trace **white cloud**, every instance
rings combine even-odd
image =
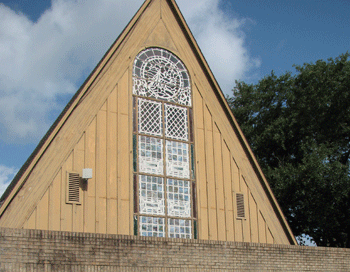
[[[17,173],[17,169],[13,168],[10,168],[3,165],[0,165],[0,196],[3,194],[10,182],[13,178],[16,173]]]
[[[142,3],[142,0],[87,0],[83,1],[69,0],[53,0],[51,8],[41,15],[38,21],[34,23],[23,14],[19,14],[0,3],[0,140],[30,142],[43,135],[53,120],[49,117],[51,112],[62,107],[57,98],[66,95],[72,95],[78,88],[81,81],[96,64],[123,29]],[[233,87],[235,79],[243,79],[250,68],[257,65],[256,61],[250,57],[244,43],[244,35],[242,31],[245,20],[230,19],[218,8],[219,0],[178,0],[179,5],[217,79],[224,91],[228,91]]]
[[[235,80],[242,80],[248,77],[248,73],[252,68],[260,67],[260,61],[251,57],[245,45],[245,36],[243,30],[244,25],[253,23],[250,19],[242,19],[232,18],[219,9],[219,0],[202,0],[198,1],[178,0],[178,3],[183,12],[186,19],[213,73],[220,85],[223,93],[232,95],[231,91],[234,86]]]

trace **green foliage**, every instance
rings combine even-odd
[[[324,61],[320,60],[313,64],[305,64],[301,66],[295,66],[296,71],[294,75],[287,73],[277,77],[273,72],[255,85],[249,85],[243,82],[236,82],[233,97],[228,97],[229,104],[264,172],[295,235],[309,234],[318,246],[350,247],[350,101],[350,67],[349,54],[345,53],[334,60]]]

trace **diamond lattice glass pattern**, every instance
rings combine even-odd
[[[187,106],[191,106],[191,91],[188,73],[182,62],[174,55],[166,50],[158,48],[148,48],[140,53],[135,59],[133,73],[133,93],[137,95],[155,98],[181,104]]]
[[[163,218],[150,217],[140,216],[140,232],[141,236],[156,237],[165,237],[165,219]]]
[[[167,175],[169,176],[181,178],[189,178],[190,174],[189,167],[189,155],[188,148],[189,150],[189,145],[184,143],[171,141],[166,141],[166,156],[167,160],[166,163],[166,167]]]
[[[163,143],[161,139],[151,137],[143,136],[139,136],[139,172],[161,175],[163,174]]]
[[[139,195],[140,213],[144,214],[157,215],[165,215],[164,196],[164,189],[163,178],[151,176],[139,175]]]
[[[158,136],[162,136],[162,106],[160,102],[151,101],[151,100],[142,99],[138,99],[138,109],[139,119],[138,117],[139,125],[139,132],[142,133]]]
[[[172,179],[167,179],[167,201],[168,215],[176,217],[187,217],[187,218],[191,216],[191,206],[190,199],[191,193],[190,191],[191,187],[189,181],[178,180]]]
[[[169,217],[168,222],[168,237],[173,238],[180,238],[191,239],[192,237],[192,227],[191,220],[177,219],[170,219]]]
[[[166,137],[178,140],[182,140],[187,141],[188,139],[188,126],[187,109],[185,108],[167,104],[165,104],[165,131]]]

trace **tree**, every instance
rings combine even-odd
[[[295,66],[296,73],[292,74],[288,72],[278,77],[273,72],[261,80],[255,85],[250,85],[243,82],[237,82],[233,92],[233,97],[228,97],[229,104],[268,180],[295,235],[299,236],[303,234],[309,235],[318,246],[350,247],[350,88],[350,68],[349,53],[327,61],[320,60],[313,64],[305,64],[301,66]]]

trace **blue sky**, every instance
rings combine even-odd
[[[5,0],[0,3],[0,194],[29,156],[42,137],[75,92],[144,1],[141,0],[87,0],[83,1],[67,0]],[[349,50],[350,21],[348,14],[350,10],[350,0],[296,0],[292,1],[278,0],[247,0],[243,1],[201,0],[177,0],[179,5],[192,31],[224,93],[229,95],[236,79],[254,83],[273,70],[279,75],[286,71],[294,71],[292,65],[335,57]]]
[[[350,1],[346,0],[295,0],[291,1],[281,0],[266,0],[262,1],[254,0],[248,0],[244,1],[223,1],[222,7],[233,17],[238,16],[241,18],[248,18],[253,21],[244,31],[246,35],[246,45],[250,53],[261,59],[261,65],[258,70],[259,78],[270,73],[272,69],[278,74],[283,73],[288,70],[293,71],[292,64],[302,64],[306,62],[314,62],[319,59],[323,59],[334,58],[349,50],[350,46],[349,33],[350,35],[350,21],[349,17],[350,5]],[[251,81],[255,82],[256,78]]]

